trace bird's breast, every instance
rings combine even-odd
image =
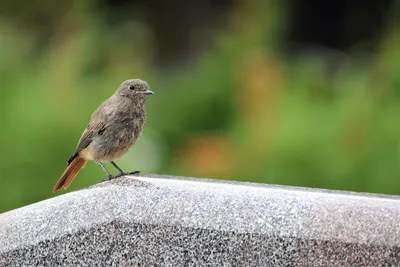
[[[120,157],[124,155],[142,134],[143,127],[144,123],[144,119],[136,116],[119,116],[118,120],[116,120],[112,123],[109,124],[106,130],[95,138],[90,146],[90,157],[102,161],[110,161]]]

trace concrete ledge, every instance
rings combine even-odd
[[[27,206],[0,215],[0,266],[209,266],[347,266],[351,265],[374,266],[400,266],[400,197],[280,186],[161,176],[149,175],[137,177],[124,177]]]

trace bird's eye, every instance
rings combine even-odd
[[[129,88],[130,90],[134,90],[135,89],[135,85],[130,85]]]

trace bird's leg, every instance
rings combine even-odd
[[[120,175],[124,175],[126,173],[113,161],[111,161],[111,163],[120,173]]]
[[[111,164],[121,173],[115,177],[118,177],[129,174],[133,175],[138,174],[141,172],[139,171],[129,172],[125,172],[113,161],[111,161]]]
[[[102,169],[107,175],[108,176],[108,180],[110,180],[114,178],[107,170],[104,166],[100,161],[96,160],[96,162]]]

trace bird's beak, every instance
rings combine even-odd
[[[142,94],[148,95],[153,94],[155,93],[150,90],[146,90],[142,92],[144,93]]]

